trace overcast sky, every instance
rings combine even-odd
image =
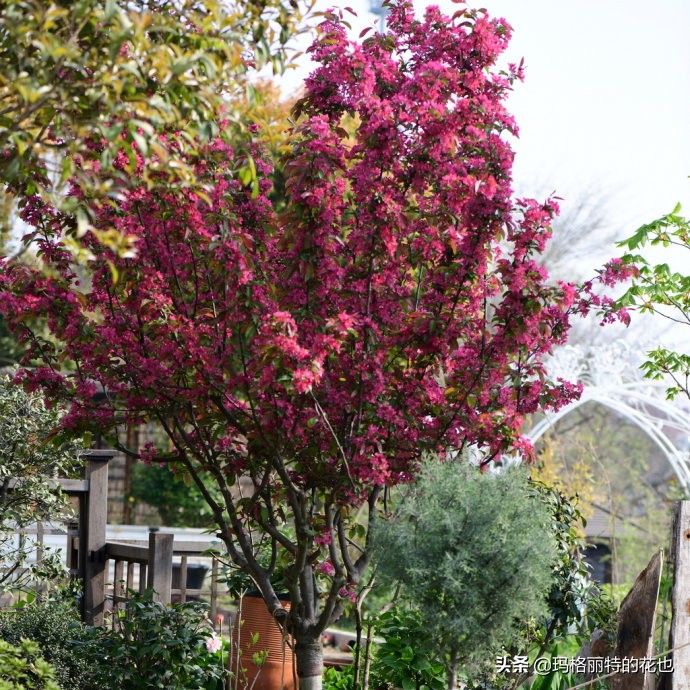
[[[564,210],[588,193],[605,198],[611,225],[620,228],[621,238],[629,236],[639,225],[672,210],[678,200],[690,214],[690,0],[656,0],[654,4],[640,0],[487,0],[470,4],[487,8],[490,15],[505,17],[515,30],[507,56],[511,62],[525,57],[526,80],[517,86],[508,104],[520,127],[520,139],[513,144],[517,155],[513,174],[520,193],[542,195],[553,192],[564,198]],[[353,23],[353,36],[376,19],[368,12],[369,0],[340,0],[336,3],[321,0],[318,9],[347,4],[360,15]],[[438,4],[451,15],[459,7],[446,0]],[[300,82],[299,74],[291,76],[284,85],[290,90]],[[427,2],[416,0],[415,5],[421,13]],[[309,71],[305,63],[301,76]]]

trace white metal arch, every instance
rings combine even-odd
[[[643,378],[640,368],[641,358],[626,345],[618,343],[601,348],[582,348],[575,346],[564,347],[553,357],[549,369],[552,376],[583,383],[583,393],[580,399],[556,412],[546,414],[526,435],[534,444],[550,428],[574,410],[589,402],[596,402],[611,409],[638,427],[654,441],[663,453],[683,487],[690,490],[690,464],[689,460],[690,424],[690,410],[685,400],[667,401],[665,394],[666,385],[662,382],[651,381]]]

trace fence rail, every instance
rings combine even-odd
[[[105,450],[89,450],[80,455],[85,461],[85,479],[52,479],[47,482],[51,488],[58,489],[70,497],[76,497],[78,505],[78,520],[69,524],[66,531],[68,538],[67,558],[71,576],[80,578],[84,584],[84,596],[81,601],[81,613],[84,620],[90,623],[94,621],[92,602],[89,597],[91,589],[88,584],[95,581],[98,585],[97,577],[98,569],[91,564],[97,560],[97,556],[86,557],[96,546],[90,535],[98,535],[105,530],[104,512],[107,500],[107,463],[115,455],[115,451]],[[36,534],[36,562],[41,564],[43,557],[45,536],[52,533],[52,528],[48,528],[40,522],[33,528],[24,528],[16,530],[20,539]],[[22,482],[23,478],[11,478],[7,483],[6,489],[10,491]],[[71,549],[72,536],[79,539],[79,549]],[[74,524],[78,524],[78,532],[74,533]]]
[[[173,533],[155,532],[150,534],[148,542],[106,542],[105,556],[109,562],[107,572],[112,574],[112,583],[104,592],[105,609],[109,601],[114,612],[121,610],[133,591],[143,592],[146,587],[153,590],[155,599],[164,603],[202,598],[209,599],[211,620],[215,623],[218,610],[218,597],[223,592],[219,584],[219,558],[208,551],[208,544],[202,541],[194,542],[185,541],[175,543]],[[210,588],[188,586],[188,577],[192,569],[200,566],[211,572]],[[190,563],[190,559],[211,561],[209,566]]]

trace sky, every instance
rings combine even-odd
[[[690,22],[690,0],[658,0],[653,4],[639,0],[486,0],[469,5],[488,9],[490,15],[504,17],[515,29],[506,58],[513,63],[525,58],[526,80],[517,86],[507,105],[520,127],[520,138],[512,144],[516,154],[514,169],[515,186],[520,194],[540,197],[554,192],[563,199],[563,211],[587,198],[605,206],[606,215],[621,240],[631,235],[638,226],[671,211],[678,201],[690,215]],[[359,14],[353,22],[353,37],[377,20],[368,10],[369,0],[319,0],[318,9],[347,4]],[[294,89],[310,69],[304,59],[299,70],[284,81],[284,91]],[[441,8],[451,14],[460,6],[447,0],[440,1]],[[427,2],[415,0],[415,7],[421,14]]]

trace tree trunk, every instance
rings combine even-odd
[[[447,675],[447,690],[455,690],[457,687],[457,672],[456,667],[452,667],[454,668],[448,670]]]
[[[322,686],[323,662],[323,650],[320,638],[295,638],[295,653],[297,669],[297,673],[299,681],[299,690],[321,690]]]
[[[455,690],[457,687],[457,675],[458,657],[458,653],[456,649],[452,648],[447,662],[446,669],[447,690]]]

